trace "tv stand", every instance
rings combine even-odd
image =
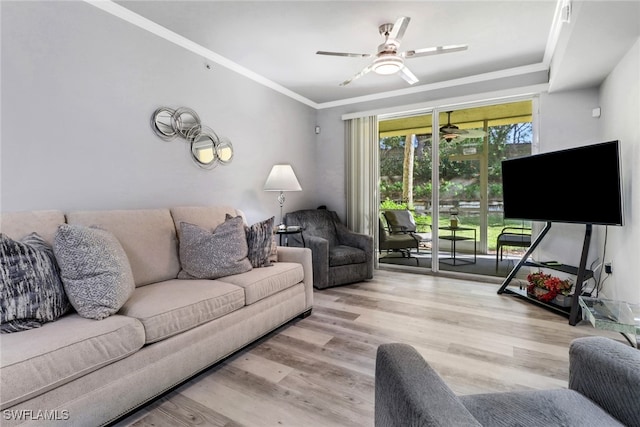
[[[529,261],[530,256],[551,228],[553,222],[546,222],[545,226],[541,232],[532,243],[527,251],[505,279],[498,291],[498,295],[505,293],[514,295],[527,301],[541,306],[555,312],[568,316],[570,325],[575,326],[581,318],[580,306],[578,300],[582,293],[582,286],[585,281],[593,277],[593,272],[586,269],[586,265],[592,232],[592,224],[586,224],[585,234],[579,267],[562,264]],[[574,292],[571,298],[571,303],[569,307],[563,307],[550,303],[544,302],[529,296],[525,290],[508,288],[508,286],[522,266],[532,266],[564,272],[576,276],[576,280]]]

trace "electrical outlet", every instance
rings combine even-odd
[[[607,274],[612,274],[612,264],[610,261],[609,263],[605,263],[604,267],[606,275]]]

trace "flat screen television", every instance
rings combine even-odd
[[[503,198],[505,219],[509,219],[607,225],[623,225],[623,216],[621,175],[618,140],[552,152],[505,160],[502,163]]]

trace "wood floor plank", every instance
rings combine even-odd
[[[314,309],[309,317],[292,321],[219,364],[187,382],[161,399],[148,405],[121,422],[116,426],[226,426],[373,426],[376,350],[381,343],[403,342],[414,346],[445,380],[455,393],[464,394],[566,387],[568,378],[568,347],[573,339],[584,336],[603,335],[625,342],[619,335],[594,329],[585,321],[574,327],[568,325],[567,319],[507,295],[497,295],[498,284],[377,269],[373,280],[314,292]]]
[[[334,336],[331,334],[323,333],[299,327],[295,325],[293,325],[281,331],[281,334],[287,336],[311,343],[317,345],[322,346],[329,342]]]
[[[237,369],[251,373],[264,378],[270,382],[277,383],[291,373],[295,368],[263,358],[255,354],[246,351],[241,357],[237,357],[228,363]]]

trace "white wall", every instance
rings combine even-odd
[[[0,209],[6,211],[41,209],[71,210],[164,207],[176,205],[230,204],[246,211],[249,220],[257,221],[268,215],[280,215],[275,193],[261,191],[272,164],[284,162],[292,164],[304,191],[287,194],[286,210],[316,207],[315,186],[316,168],[313,156],[316,144],[315,125],[316,111],[215,64],[208,71],[204,59],[83,2],[2,2],[2,95]],[[181,140],[165,142],[154,134],[150,125],[151,114],[160,106],[193,108],[200,116],[203,123],[232,140],[236,155],[230,165],[207,171],[198,168],[189,157],[187,144]]]
[[[601,120],[592,116],[592,110],[599,106],[598,88],[591,88],[564,92],[544,93],[540,95],[539,140],[538,152],[548,152],[602,142],[601,131]],[[542,260],[555,260],[570,265],[579,266],[586,229],[586,225],[554,223],[551,230],[544,239],[534,254],[535,259]],[[601,245],[598,230],[602,226],[594,226],[587,263],[587,267],[591,266],[601,255]],[[560,181],[558,189],[532,189],[532,199],[544,201],[546,191],[562,191]],[[541,229],[543,224],[539,222],[536,229]],[[599,189],[594,189],[595,195]],[[584,201],[588,204],[592,201]]]
[[[602,110],[603,138],[609,140],[616,139],[620,141],[624,191],[625,225],[621,227],[609,227],[606,261],[612,261],[613,272],[604,289],[605,294],[611,298],[640,303],[640,173],[638,169],[640,165],[640,38],[610,74],[600,88],[600,103]]]

